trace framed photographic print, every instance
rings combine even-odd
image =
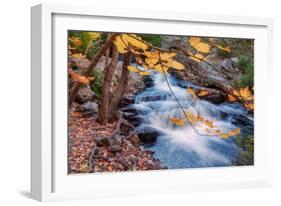
[[[112,10],[108,8],[95,8],[48,4],[32,7],[32,155],[31,193],[33,198],[42,201],[89,198],[141,194],[197,191],[254,187],[272,186],[272,135],[269,128],[267,107],[270,107],[270,93],[266,92],[271,85],[272,69],[272,19],[262,18],[200,15],[180,13],[171,13],[168,18],[165,13],[157,12]]]

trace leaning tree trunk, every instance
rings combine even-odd
[[[122,72],[121,76],[120,81],[116,90],[117,91],[114,91],[113,97],[112,97],[109,109],[109,120],[113,118],[120,102],[125,92],[126,88],[128,84],[129,71],[127,68],[130,63],[130,53],[128,53],[124,55],[124,60],[122,68]]]
[[[105,65],[104,77],[102,90],[101,101],[99,107],[98,115],[97,120],[100,124],[104,124],[108,121],[109,105],[110,89],[111,83],[115,69],[117,65],[118,61],[118,51],[116,47],[117,46],[113,46],[112,57],[110,64],[107,66]]]
[[[87,76],[87,77],[91,75],[93,71],[93,70],[98,63],[100,59],[107,49],[112,45],[115,38],[117,34],[108,34],[110,35],[106,42],[105,42],[96,54],[91,61],[90,65],[88,67],[82,75]],[[69,106],[71,106],[74,101],[77,94],[82,84],[83,83],[77,82],[76,81],[72,88],[69,97]]]

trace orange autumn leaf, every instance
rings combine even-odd
[[[89,77],[83,76],[75,72],[71,69],[68,70],[70,75],[72,79],[73,80],[77,82],[79,82],[85,84],[90,84],[90,80],[91,81],[95,78],[93,77]]]
[[[205,57],[201,54],[197,53],[198,54],[192,55],[190,57],[191,59],[197,62],[199,62],[203,61]]]
[[[237,98],[232,95],[229,95],[228,93],[228,100],[231,102],[237,101]]]
[[[237,129],[234,129],[228,132],[229,136],[235,136],[239,134],[240,134],[240,128],[235,128]]]
[[[179,126],[183,126],[184,125],[184,121],[178,118],[172,118],[168,119],[171,120],[169,121]]]
[[[231,49],[228,47],[223,47],[219,45],[214,45],[221,50],[222,50],[229,53],[231,52]]]
[[[201,90],[197,95],[201,97],[202,96],[206,96],[208,93],[209,92],[205,90]]]
[[[205,125],[211,128],[215,127],[214,126],[213,122],[208,120],[205,120]]]
[[[123,33],[122,38],[131,45],[135,47],[143,50],[147,50],[148,49],[148,45],[142,41],[142,39],[136,35],[134,34],[124,34]]]
[[[188,88],[187,91],[188,93],[192,95],[192,96],[196,98],[197,97],[194,89],[190,88]]]

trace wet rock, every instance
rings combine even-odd
[[[155,101],[166,100],[167,98],[167,96],[165,95],[157,95],[155,96],[145,96],[141,98],[141,101],[147,102],[151,101]]]
[[[134,104],[135,102],[134,98],[130,97],[123,97],[119,104],[120,107],[122,108],[127,106],[131,104]]]
[[[140,143],[145,145],[146,146],[151,146],[156,143],[157,139],[157,137],[159,134],[157,131],[151,128],[146,128],[142,130],[137,132],[138,138],[139,136]]]
[[[108,137],[97,137],[95,140],[96,144],[98,147],[109,146],[110,145],[110,141]]]
[[[140,125],[142,122],[142,118],[137,116],[137,111],[134,109],[127,109],[127,111],[126,109],[124,113],[123,111],[123,118],[130,122],[131,124],[135,126],[135,127]]]
[[[137,109],[133,108],[125,108],[121,110],[123,113],[123,114],[127,115],[125,114],[138,115],[138,113]]]
[[[231,122],[232,124],[236,125],[241,128],[241,133],[248,134],[253,134],[254,128],[254,124],[253,120],[244,115],[239,114],[235,114],[233,115],[232,113]]]
[[[215,93],[217,94],[210,94],[200,97],[200,99],[207,101],[208,101],[214,104],[218,104],[222,103],[226,101],[226,95],[224,95],[220,93]]]
[[[149,76],[143,76],[143,78],[142,78],[145,85],[145,87],[148,87],[146,88],[151,87],[154,85],[152,78]]]

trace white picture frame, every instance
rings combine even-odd
[[[269,114],[267,109],[271,106],[271,96],[266,88],[270,88],[272,83],[270,80],[273,76],[273,20],[268,18],[242,17],[180,13],[172,12],[168,15],[159,11],[145,11],[105,8],[51,4],[41,4],[31,8],[32,75],[31,128],[31,197],[40,201],[66,200],[141,194],[182,192],[195,191],[208,191],[216,189],[235,189],[253,187],[268,187],[273,185],[273,135],[270,131],[268,118]],[[255,166],[192,169],[142,172],[129,172],[106,174],[67,175],[65,161],[67,152],[66,138],[67,104],[65,96],[67,92],[66,75],[67,69],[55,70],[56,67],[65,65],[67,53],[66,47],[67,37],[65,33],[68,29],[124,32],[193,35],[209,36],[246,37],[256,38],[255,49]],[[167,26],[174,29],[167,31]]]

